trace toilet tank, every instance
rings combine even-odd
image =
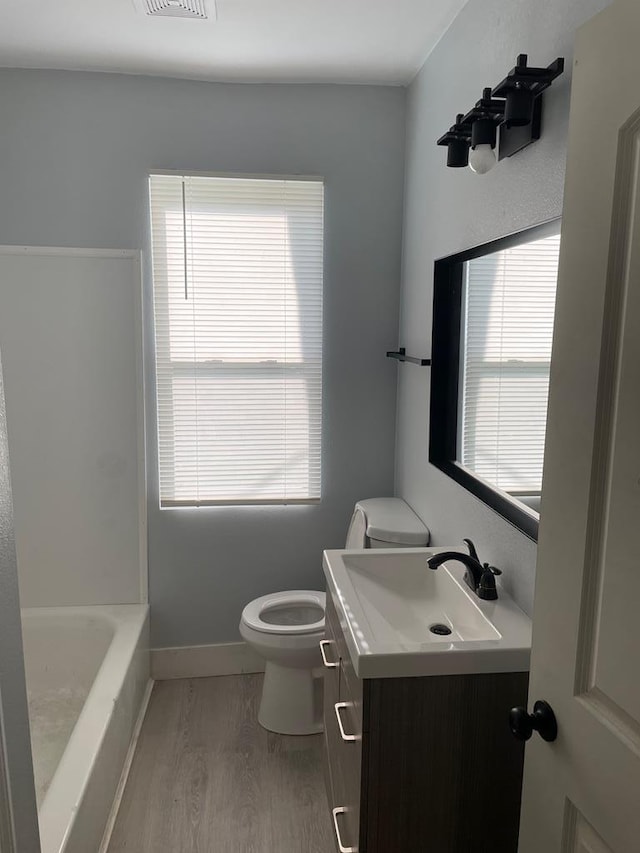
[[[347,535],[345,549],[417,547],[423,547],[429,544],[430,532],[409,506],[401,498],[373,498],[360,501],[356,504]]]

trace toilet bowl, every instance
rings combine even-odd
[[[265,729],[281,734],[302,735],[322,732],[322,662],[319,643],[325,636],[325,592],[296,590],[265,595],[247,604],[243,610],[240,622],[240,636],[266,660],[262,695],[258,717],[260,723]],[[420,547],[429,544],[429,531],[406,503],[398,498],[375,498],[357,502],[347,534],[346,549]]]
[[[321,661],[319,643],[324,637],[325,592],[300,590],[276,593],[259,598],[249,603],[243,610],[240,625],[240,634],[266,661],[263,688],[258,718],[261,725],[268,730],[282,734],[301,735],[322,732],[321,681]]]

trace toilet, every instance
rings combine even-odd
[[[306,735],[322,731],[322,663],[319,644],[325,635],[325,593],[320,591],[295,590],[273,593],[251,601],[243,610],[240,623],[240,636],[266,660],[263,688],[258,717],[260,724],[269,731],[290,735]],[[372,498],[356,503],[347,535],[345,549],[423,547],[429,543],[430,532],[406,503],[400,498]]]

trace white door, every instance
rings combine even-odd
[[[640,3],[636,0],[619,0],[583,27],[578,37],[570,123],[568,165],[539,545],[530,701],[546,700],[556,713],[559,738],[550,744],[535,734],[526,749],[520,853],[640,853],[640,48]]]

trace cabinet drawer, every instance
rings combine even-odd
[[[361,741],[345,741],[343,733],[349,737],[351,721],[347,710],[337,701],[331,705],[329,697],[325,703],[325,731],[331,787],[331,811],[340,810],[334,816],[334,826],[343,847],[359,850],[360,812]]]
[[[335,641],[343,636],[333,599],[330,592],[327,592],[326,598],[325,615],[325,629],[326,635]]]
[[[352,663],[350,654],[340,622],[332,599],[328,595],[326,614],[326,620],[327,630],[331,632],[331,640],[335,641],[337,658],[341,661],[340,700],[353,702],[360,709],[362,705],[362,681],[356,674]]]
[[[363,710],[363,682],[355,674],[353,667],[349,658],[341,658],[341,664],[340,687],[340,701],[347,704],[352,722],[350,727],[351,733],[356,734],[360,741],[365,730]]]
[[[328,595],[326,621],[326,635],[333,645],[325,647],[326,656],[333,652],[335,643],[336,658],[339,662],[338,696],[336,692],[333,674],[337,671],[325,669],[325,697],[324,712],[325,732],[332,787],[332,811],[339,809],[333,816],[335,831],[344,847],[360,851],[360,806],[362,763],[362,687],[350,664],[349,654],[332,600]],[[346,683],[346,672],[353,683]]]
[[[335,705],[339,700],[338,690],[339,682],[339,670],[325,670],[324,677],[323,710],[325,749],[325,781],[327,792],[327,798],[331,809],[339,805],[343,799],[338,766],[335,757],[338,745],[336,729],[331,726],[331,719]]]
[[[323,663],[325,668],[325,672],[330,671],[338,672],[340,661],[340,645],[338,641],[341,630],[335,614],[335,610],[329,593],[327,596],[327,604],[325,612],[325,636],[323,641],[321,641],[321,648]]]
[[[329,618],[325,618],[325,636],[320,642],[320,649],[323,665],[325,706],[327,705],[328,697],[332,697],[332,704],[339,700],[340,679],[341,675],[340,660],[338,648],[334,628]]]

